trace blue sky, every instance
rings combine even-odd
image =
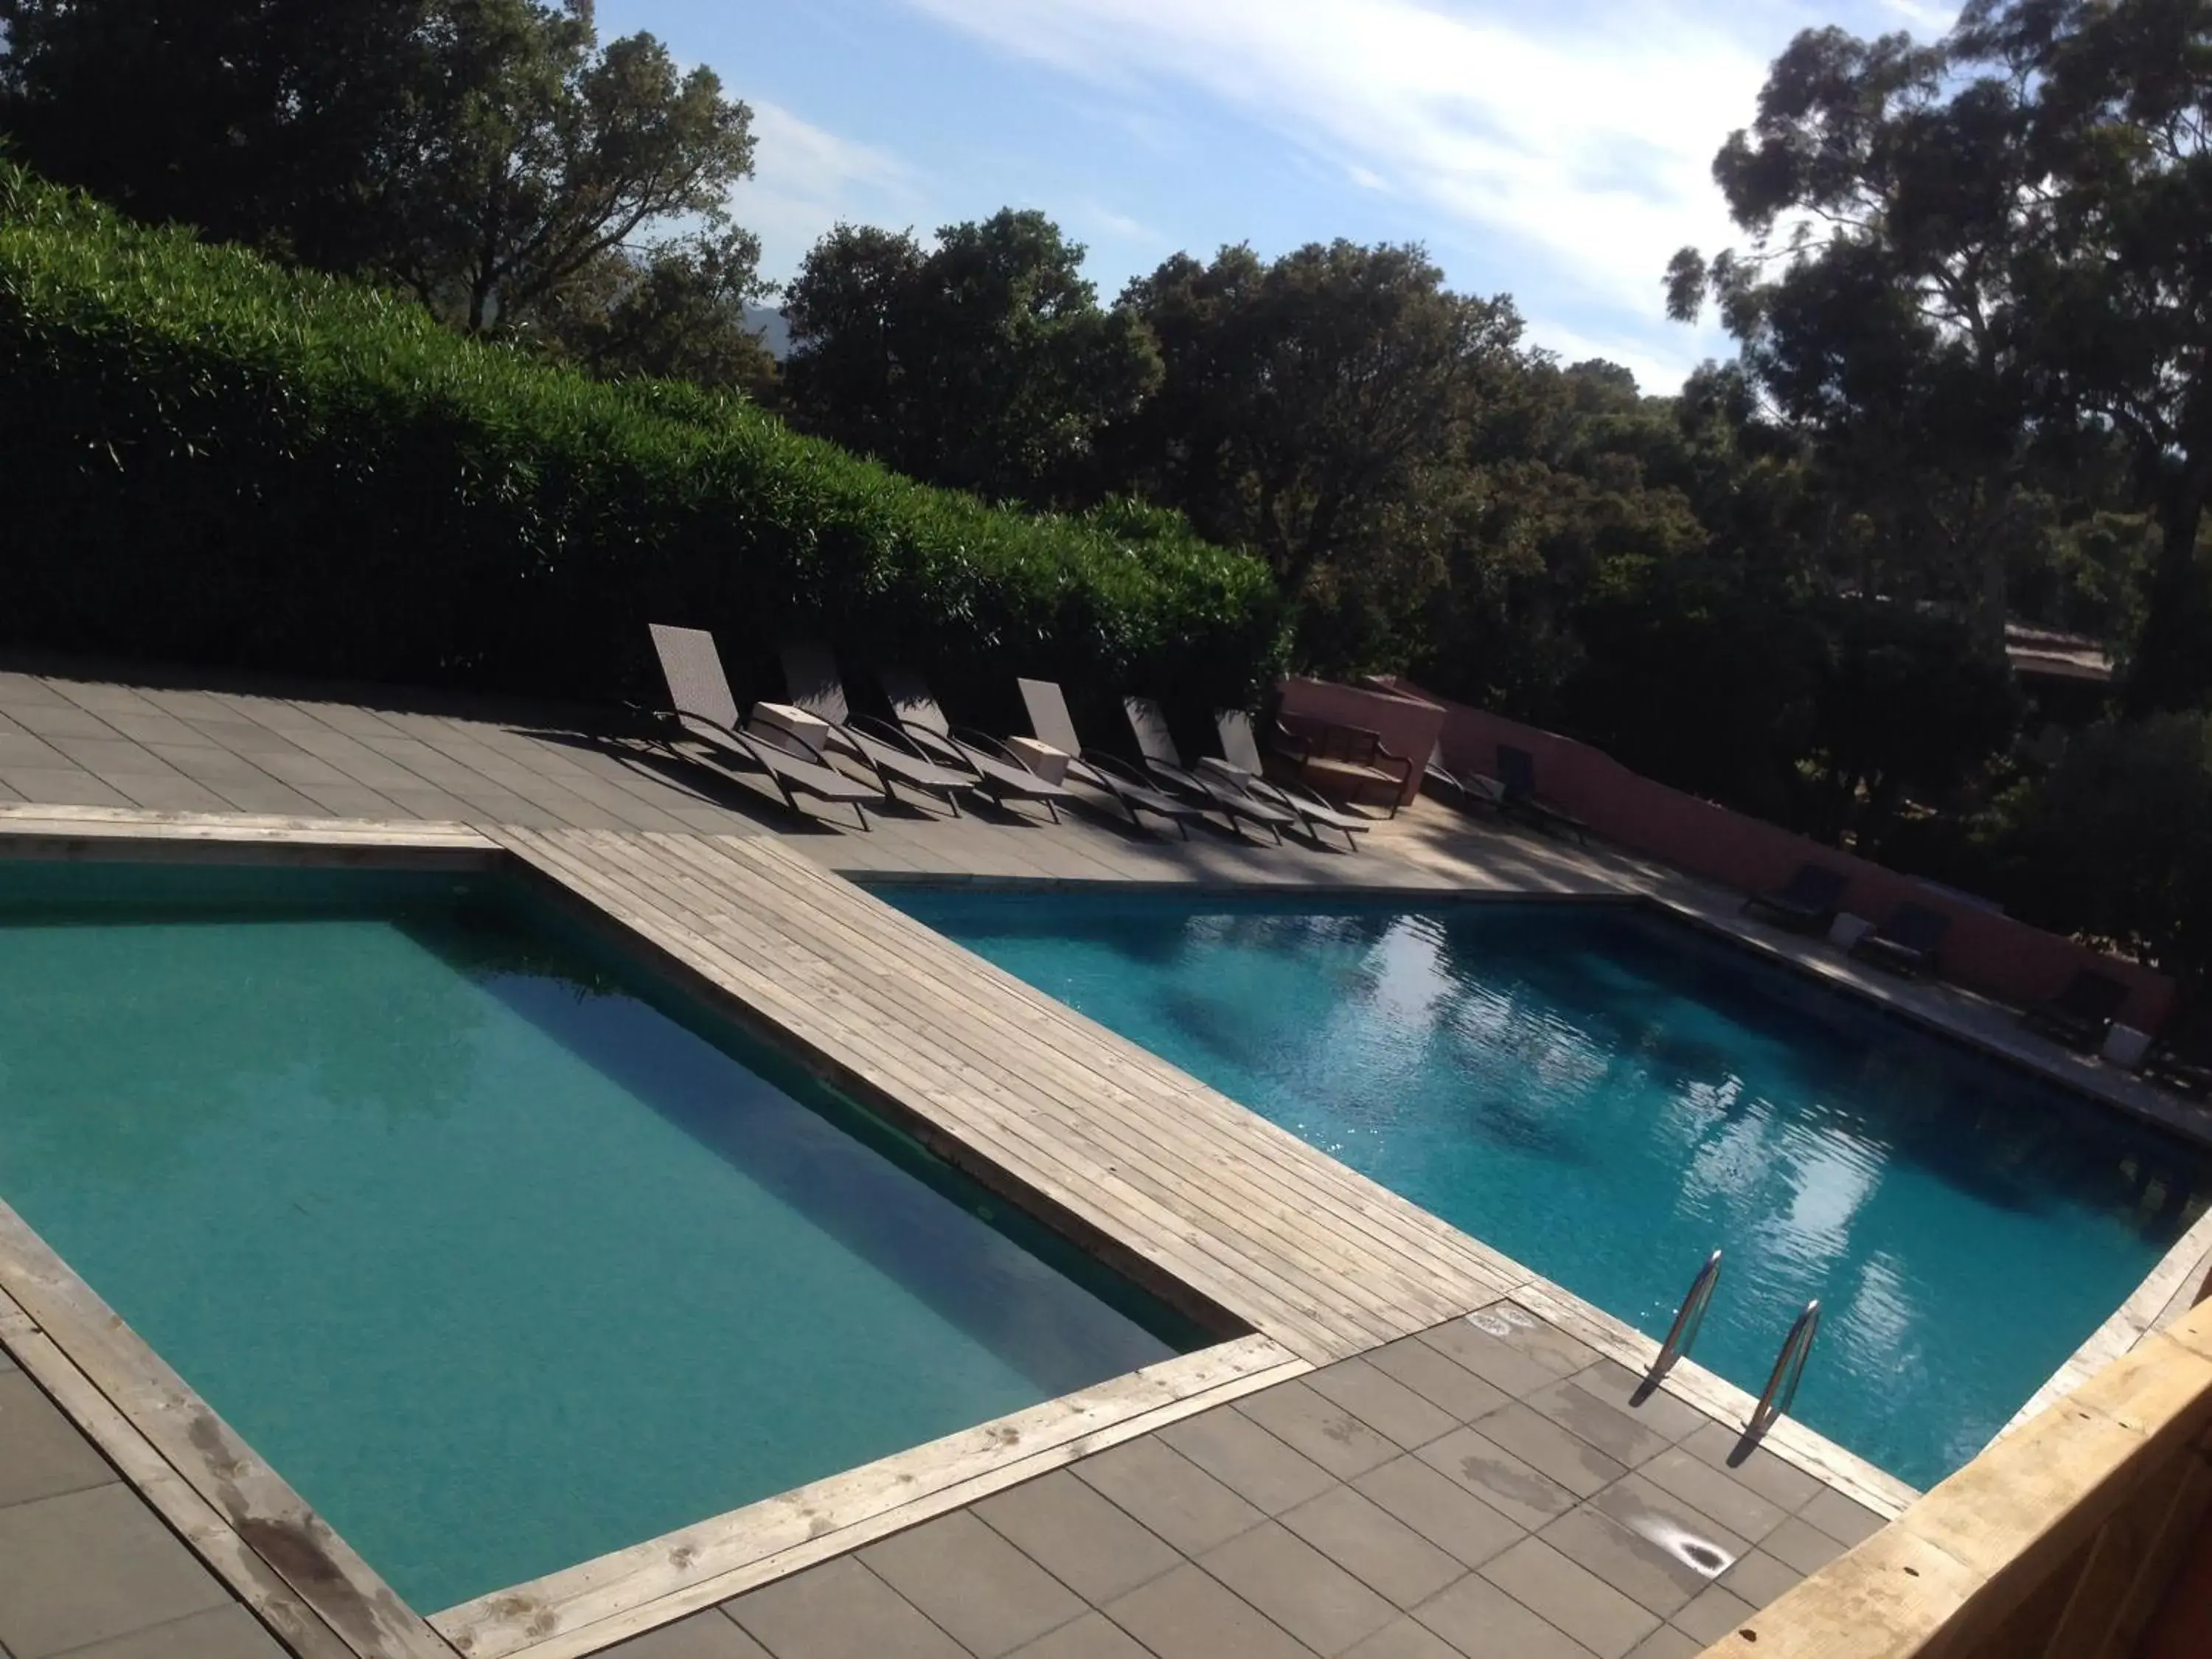
[[[1514,295],[1535,343],[1571,359],[1602,355],[1634,368],[1649,390],[1671,391],[1702,356],[1728,354],[1725,337],[1666,322],[1659,284],[1668,255],[1686,242],[1711,251],[1734,240],[1708,165],[1728,131],[1749,121],[1767,63],[1800,27],[1836,23],[1858,33],[1940,33],[1956,9],[1934,0],[598,0],[602,37],[650,29],[684,61],[708,63],[756,111],[757,177],[735,193],[734,212],[763,237],[767,276],[788,276],[815,238],[840,218],[928,232],[1010,205],[1043,209],[1089,248],[1089,271],[1106,299],[1170,253],[1248,240],[1266,256],[1333,237],[1424,242],[1460,290]]]

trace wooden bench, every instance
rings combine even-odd
[[[1413,763],[1388,750],[1377,732],[1297,715],[1278,714],[1270,739],[1274,750],[1292,763],[1297,781],[1332,798],[1351,802],[1380,789],[1388,791],[1389,811],[1394,817],[1401,804]]]

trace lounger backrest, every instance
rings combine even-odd
[[[1060,687],[1055,683],[1021,678],[1017,681],[1035,735],[1039,740],[1072,757],[1079,756],[1083,750]]]
[[[907,669],[887,668],[878,671],[878,679],[899,721],[949,737],[951,725],[921,675]]]
[[[1881,931],[1882,936],[1893,943],[1915,951],[1933,951],[1950,926],[1950,918],[1912,902],[1901,902]]]
[[[1534,757],[1528,750],[1501,743],[1498,747],[1499,780],[1508,795],[1534,797],[1537,792]]]
[[[1848,886],[1848,876],[1826,866],[1807,863],[1800,866],[1784,890],[1792,899],[1814,908],[1832,908]]]
[[[678,714],[697,716],[725,729],[737,727],[739,715],[711,634],[704,630],[663,624],[650,624],[649,629],[668,689],[672,708]]]
[[[1146,697],[1127,696],[1123,699],[1123,706],[1140,753],[1146,760],[1180,769],[1182,763],[1158,702]]]
[[[780,650],[789,697],[793,705],[835,725],[842,726],[850,720],[850,709],[834,659],[829,649],[817,640],[785,641]]]
[[[1256,775],[1263,773],[1264,767],[1249,714],[1241,709],[1220,709],[1216,711],[1216,725],[1224,757],[1231,766]]]

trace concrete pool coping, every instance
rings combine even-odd
[[[1190,1370],[1169,1379],[1155,1366],[1118,1407],[1080,1395],[1033,1409],[1058,1419],[1064,1438],[1042,1448],[1025,1437],[1021,1446],[953,1443],[991,1440],[991,1425],[824,1481],[817,1500],[848,1505],[845,1522],[814,1533],[822,1509],[790,1535],[811,1486],[550,1576],[422,1620],[410,1613],[366,1647],[346,1637],[386,1589],[365,1563],[329,1577],[323,1564],[351,1555],[325,1551],[320,1562],[274,1560],[249,1544],[273,1521],[313,1538],[320,1522],[241,1445],[209,1435],[205,1403],[178,1395],[161,1380],[167,1368],[94,1298],[88,1308],[50,1272],[0,1273],[0,1287],[30,1285],[33,1304],[53,1297],[45,1319],[14,1302],[0,1306],[0,1335],[22,1339],[52,1376],[40,1376],[162,1513],[217,1571],[302,1652],[516,1655],[547,1659],[582,1654],[978,1497],[994,1479],[1008,1484],[1066,1461],[1157,1424],[1407,1333],[1441,1307],[1452,1316],[1507,1296],[1621,1364],[1640,1372],[1656,1350],[1649,1338],[1418,1210],[1421,1222],[1474,1251],[1456,1304],[1426,1296],[1376,1324],[1304,1334],[1304,1353],[1263,1332],[1186,1357]],[[398,862],[450,868],[525,865],[665,956],[672,945],[678,963],[791,1046],[850,1040],[851,1032],[794,1032],[769,983],[732,971],[731,958],[681,925],[657,939],[639,927],[635,906],[671,902],[681,915],[744,882],[769,877],[799,902],[843,914],[897,913],[799,856],[729,838],[687,835],[523,831],[460,824],[392,823],[139,812],[100,808],[0,807],[0,851],[19,856],[203,858],[229,861]],[[1893,1515],[1914,1495],[1911,1489],[1786,1419],[1766,1437],[1766,1449],[1882,1515]],[[1668,1380],[1668,1391],[1723,1421],[1743,1421],[1753,1402],[1742,1391],[1686,1361]],[[1373,883],[1303,890],[1368,898],[1470,897],[1465,890],[1437,884]],[[867,932],[883,922],[861,921],[840,959],[814,964],[848,974],[857,987],[883,977],[884,963],[869,962]],[[831,1079],[872,1106],[904,1093],[903,1109],[928,1117],[933,1103],[907,1090],[853,1083],[849,1066]],[[1127,1045],[1065,1009],[1054,1017],[1099,1048],[1106,1063],[1128,1059]],[[660,893],[649,866],[672,856],[692,860]],[[1648,898],[1632,890],[1595,884],[1568,899]],[[80,1367],[70,1346],[90,1351],[106,1380]],[[942,963],[982,964],[941,939]],[[1321,1154],[1294,1142],[1303,1159],[1351,1175]],[[1701,917],[1662,898],[1657,907],[1694,922]],[[914,872],[876,872],[869,879],[925,878]],[[884,1022],[888,1036],[912,1040],[896,1021]],[[1184,1093],[1212,1094],[1174,1073]],[[109,1341],[121,1343],[120,1360],[99,1352]],[[1759,946],[1758,938],[1723,928],[1728,936]],[[1006,1422],[1026,1437],[1040,1425]],[[733,919],[708,915],[715,928],[736,926]],[[1802,966],[1784,952],[1767,952],[1788,965]],[[1194,1289],[1198,1300],[1218,1302],[1218,1294]],[[337,1641],[317,1644],[316,1626]],[[1501,892],[1498,898],[1556,896]],[[1244,1109],[1212,1097],[1246,1119]],[[1129,1247],[1146,1256],[1145,1239]]]

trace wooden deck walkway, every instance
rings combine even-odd
[[[1362,1351],[1495,1301],[1533,1277],[1522,1267],[796,854],[768,839],[506,828],[489,832],[526,865],[635,929],[672,959],[775,1026],[832,1080],[859,1090],[948,1158],[1060,1224],[1123,1272],[1201,1317],[1263,1334],[1316,1365]]]

